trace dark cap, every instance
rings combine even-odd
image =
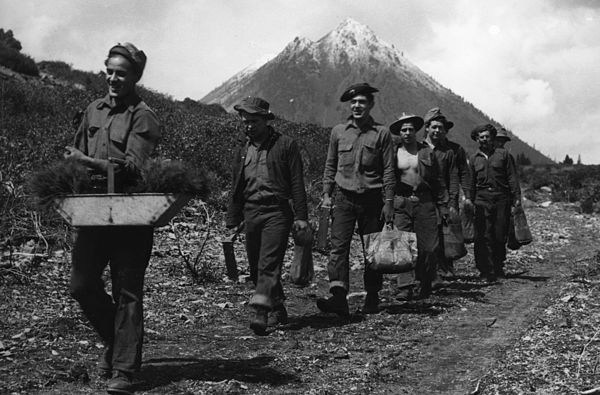
[[[476,141],[480,133],[485,131],[489,131],[493,138],[495,138],[497,134],[497,130],[496,129],[493,125],[489,124],[483,124],[475,127],[471,132],[471,136],[472,140]]]
[[[511,138],[508,131],[505,128],[501,127],[497,132],[496,136],[494,137],[497,139],[504,139],[507,141],[511,141]]]
[[[340,102],[345,102],[350,100],[357,95],[361,95],[372,94],[379,91],[378,89],[371,86],[367,83],[359,83],[351,86],[344,91],[340,98]]]
[[[444,124],[447,131],[451,129],[454,125],[454,123],[453,122],[448,120],[445,115],[443,115],[440,109],[441,108],[436,107],[431,109],[425,114],[424,120],[425,124],[430,124],[430,122],[434,121],[438,121],[443,123]]]
[[[419,116],[413,114],[409,114],[403,113],[398,119],[398,120],[392,123],[389,128],[392,134],[398,134],[403,124],[407,123],[411,123],[414,127],[416,131],[420,130],[424,124],[424,119]]]
[[[252,97],[250,96],[243,99],[240,104],[235,105],[234,109],[239,112],[245,112],[250,114],[254,114],[263,116],[270,120],[275,118],[274,114],[269,111],[270,106],[268,102],[261,98],[257,97]]]
[[[134,45],[127,42],[122,44],[120,43],[112,47],[109,51],[108,58],[114,55],[120,55],[124,57],[131,62],[138,77],[141,78],[146,64],[147,58],[144,52],[140,50]]]

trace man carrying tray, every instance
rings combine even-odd
[[[233,187],[225,225],[234,231],[244,220],[246,239],[246,248],[250,269],[250,276],[255,285],[255,292],[250,301],[255,313],[250,323],[250,328],[258,335],[265,335],[267,326],[287,323],[287,311],[284,305],[284,294],[281,282],[281,269],[291,227],[296,232],[308,231],[308,214],[301,156],[297,143],[289,137],[276,131],[267,123],[275,117],[269,110],[269,103],[259,97],[247,97],[233,108],[239,112],[248,141],[236,153],[233,165]]]
[[[71,294],[79,303],[83,311],[106,345],[106,349],[99,365],[100,373],[107,378],[111,377],[107,391],[116,394],[133,393],[132,374],[140,369],[142,353],[143,333],[143,288],[145,272],[149,261],[153,243],[153,228],[149,226],[90,226],[78,228],[72,255]],[[75,137],[74,145],[66,148],[65,158],[81,162],[99,176],[111,175],[110,167],[115,166],[115,184],[118,191],[134,184],[144,163],[148,160],[160,137],[160,125],[156,116],[137,94],[135,88],[142,75],[146,61],[146,55],[129,42],[111,47],[105,62],[108,93],[105,97],[92,102],[85,111]],[[102,274],[107,264],[111,265],[112,297],[105,292]]]

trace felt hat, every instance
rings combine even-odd
[[[269,109],[270,106],[268,102],[261,98],[248,96],[241,101],[241,103],[235,105],[234,109],[239,112],[245,112],[251,114],[260,115],[265,117],[270,120],[274,120],[275,116]]]
[[[340,98],[340,102],[345,102],[349,101],[354,97],[358,95],[372,94],[379,91],[378,89],[371,86],[367,83],[359,83],[351,86],[344,91]]]
[[[443,115],[440,109],[441,108],[436,107],[429,110],[424,117],[424,120],[425,124],[429,124],[432,121],[439,121],[443,123],[444,123],[446,130],[448,131],[454,126],[453,122],[448,120],[445,115]]]
[[[128,42],[122,43],[124,44],[119,43],[112,47],[109,51],[108,58],[114,55],[120,55],[126,58],[130,62],[131,62],[138,77],[141,78],[146,64],[147,58],[144,52],[140,50],[134,45]]]
[[[479,134],[480,133],[484,131],[489,131],[492,136],[492,138],[495,138],[497,134],[497,130],[493,125],[489,124],[483,124],[475,127],[471,132],[471,136],[472,140],[476,141]]]
[[[505,128],[501,127],[497,132],[496,136],[494,137],[497,139],[504,139],[507,141],[511,141],[511,138],[508,131]]]
[[[419,116],[413,114],[409,114],[403,113],[398,119],[398,120],[392,123],[389,128],[392,134],[398,134],[401,128],[404,123],[411,123],[414,127],[416,131],[420,130],[424,124],[424,119]]]

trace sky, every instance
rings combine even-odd
[[[316,40],[337,27],[347,16],[367,25],[382,39],[404,52],[404,56],[439,82],[477,107],[552,159],[562,161],[566,154],[587,164],[600,164],[600,0],[262,0],[131,0],[50,0],[0,0],[0,27],[11,30],[24,47],[22,51],[37,60],[61,60],[80,70],[100,71],[109,48],[117,42],[132,42],[146,52],[148,61],[142,85],[177,99],[190,98],[197,100],[248,65],[277,54],[296,36]]]

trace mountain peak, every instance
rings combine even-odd
[[[367,36],[375,35],[373,31],[367,26],[357,21],[350,17],[345,18],[337,27],[334,31],[341,32],[353,33],[359,35],[369,35]]]

